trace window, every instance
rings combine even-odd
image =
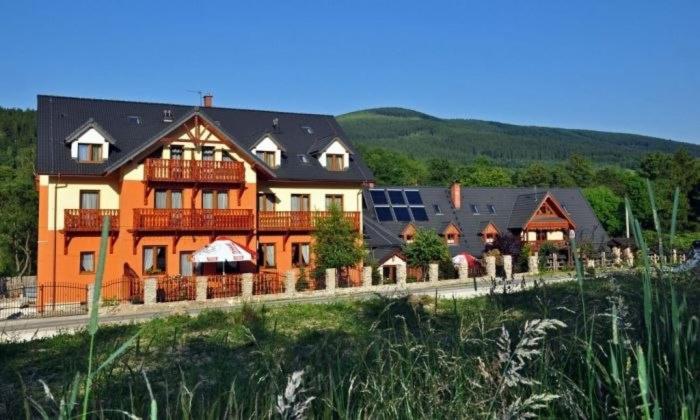
[[[569,213],[568,209],[565,203],[560,203],[560,207],[566,212]]]
[[[326,168],[331,171],[342,171],[344,168],[344,158],[342,154],[326,154]]]
[[[234,161],[234,159],[229,152],[225,151],[222,151],[222,161]]]
[[[308,164],[309,162],[308,158],[306,155],[302,154],[298,154],[297,156],[299,160],[302,164]]]
[[[436,204],[433,204],[433,208],[436,215],[441,215],[443,214],[440,207]]]
[[[477,205],[475,204],[470,204],[470,208],[473,214],[475,215],[479,215],[480,213]]]
[[[143,274],[166,274],[166,246],[143,246]]]
[[[256,153],[257,157],[270,167],[275,167],[276,165],[275,152],[273,151],[257,151]]]
[[[159,209],[181,209],[183,204],[182,195],[182,190],[165,190],[161,189],[155,191],[155,195],[154,208]]]
[[[414,235],[412,234],[406,234],[404,237],[406,243],[413,243],[414,241]]]
[[[488,204],[487,207],[489,214],[493,215],[496,214],[496,210],[494,205],[492,204]]]
[[[202,209],[228,209],[228,191],[214,191],[206,190],[202,192]]]
[[[455,245],[457,242],[457,234],[453,233],[448,233],[446,236],[446,241],[448,245]]]
[[[81,162],[89,162],[98,163],[103,161],[102,146],[101,144],[78,144],[78,160]]]
[[[139,125],[141,124],[141,120],[139,116],[131,115],[126,117],[129,123],[135,125]]]
[[[184,251],[180,253],[180,276],[191,276],[194,274],[193,265],[191,260],[192,256],[192,251]]]
[[[267,268],[272,268],[276,267],[275,250],[275,244],[259,244],[258,261],[258,265]]]
[[[87,190],[80,190],[80,209],[90,209],[92,210],[100,208],[100,201],[99,199],[100,195],[99,191]]]
[[[291,211],[310,211],[310,194],[291,194]]]
[[[95,273],[95,267],[94,265],[95,261],[95,253],[91,251],[87,252],[80,252],[80,267],[79,271],[81,274],[86,273]]]
[[[292,243],[292,265],[295,267],[304,267],[309,265],[310,257],[310,247],[308,243]]]
[[[170,146],[170,159],[176,160],[180,160],[183,159],[183,147],[181,146]]]
[[[331,206],[336,205],[342,212],[343,208],[343,195],[326,195],[325,198],[325,202],[326,210],[330,210]]]
[[[260,193],[258,196],[258,211],[275,211],[275,203],[276,199],[274,194],[270,193]]]
[[[207,161],[213,161],[214,159],[215,150],[214,147],[202,147],[202,160]]]
[[[314,131],[312,127],[308,126],[301,126],[301,129],[305,132],[310,135],[314,134]]]

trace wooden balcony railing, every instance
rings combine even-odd
[[[328,217],[331,212],[321,211],[262,211],[258,213],[258,231],[307,231],[315,229],[315,223],[318,218]],[[350,221],[355,229],[359,229],[360,223],[360,212],[344,212],[345,218]]]
[[[145,161],[145,179],[149,181],[172,182],[191,182],[214,183],[238,183],[245,182],[245,171],[243,163],[234,161],[213,161],[191,160],[159,159],[150,158]]]
[[[254,230],[254,210],[245,209],[134,209],[133,226],[134,230],[149,231],[245,231]]]
[[[115,231],[119,230],[119,210],[87,209],[66,209],[64,212],[64,230],[68,232],[101,232],[103,217],[107,215],[110,219],[110,231]]]

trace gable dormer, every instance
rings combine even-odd
[[[115,144],[115,140],[97,123],[92,119],[89,120],[65,138],[66,143],[70,145],[71,153],[71,158],[84,163],[101,163],[107,160],[109,156],[110,146]]]
[[[309,151],[312,155],[316,156],[321,166],[330,171],[343,171],[349,168],[351,152],[349,147],[338,137],[334,137],[332,138],[328,138],[318,143]]]
[[[459,244],[460,238],[462,233],[458,226],[454,222],[449,222],[442,231],[441,234],[444,238],[447,245],[450,246],[455,246]]]
[[[253,154],[266,164],[269,168],[276,168],[280,166],[282,161],[282,154],[285,150],[279,141],[271,134],[265,134],[255,143],[250,152]]]
[[[401,236],[403,240],[407,243],[413,243],[416,232],[416,228],[414,224],[412,223],[408,223],[404,228],[401,233]]]

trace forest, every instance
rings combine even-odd
[[[424,114],[398,109],[386,109],[375,115],[366,111],[340,116],[339,121],[359,150],[365,161],[374,172],[377,183],[383,185],[447,185],[457,179],[465,186],[540,186],[581,187],[597,215],[611,235],[619,235],[624,229],[624,196],[629,197],[634,211],[646,230],[654,227],[645,178],[651,180],[661,220],[670,220],[673,192],[676,187],[680,188],[678,228],[686,242],[700,234],[700,146],[634,135],[516,126],[504,124],[458,120],[441,120]],[[0,241],[0,276],[28,274],[33,272],[35,259],[38,203],[34,173],[36,146],[35,110],[0,109]],[[468,122],[473,125],[475,131],[483,134],[475,137],[465,132],[457,139],[458,131],[450,128]],[[458,144],[470,144],[465,153]],[[453,133],[443,139],[441,133]]]

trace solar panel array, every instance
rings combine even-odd
[[[429,221],[428,216],[421,196],[419,190],[393,189],[371,189],[370,193],[374,206],[377,218],[380,222],[389,221],[407,222],[414,221]]]

